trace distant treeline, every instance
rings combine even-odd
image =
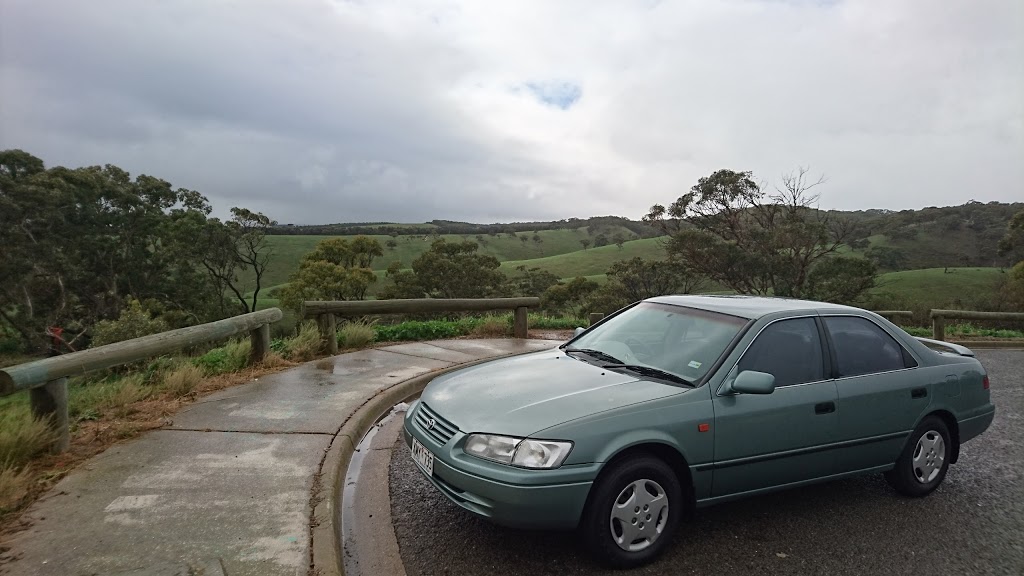
[[[502,234],[532,232],[547,230],[590,228],[595,232],[607,227],[616,226],[626,228],[640,238],[654,237],[660,235],[655,229],[643,222],[614,216],[584,218],[572,218],[555,221],[482,224],[442,220],[434,220],[421,224],[403,224],[383,222],[357,223],[341,223],[318,225],[298,225],[286,224],[273,227],[267,232],[278,235],[392,235],[390,236],[445,234],[474,235],[483,234],[494,236]]]

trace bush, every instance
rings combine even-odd
[[[169,330],[168,324],[160,318],[152,318],[149,312],[145,310],[137,300],[130,300],[127,307],[122,310],[117,320],[104,320],[96,323],[93,329],[91,346],[99,346],[149,335]]]
[[[213,375],[238,371],[247,366],[251,348],[251,342],[247,340],[230,341],[222,347],[216,348],[197,358],[194,362],[208,375]]]
[[[389,326],[376,326],[376,340],[381,341],[401,341],[438,339],[451,338],[468,334],[472,327],[469,322],[460,323],[451,321],[435,320],[427,321],[409,321]]]
[[[504,316],[487,316],[478,320],[472,328],[471,333],[476,336],[494,337],[508,335],[512,333],[512,315]]]
[[[344,324],[338,332],[337,337],[339,346],[346,348],[360,348],[374,341],[376,334],[372,323],[363,321],[355,321]]]

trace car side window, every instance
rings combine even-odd
[[[904,369],[916,365],[909,353],[887,332],[868,319],[851,316],[824,317],[824,322],[831,338],[836,356],[836,366],[839,378]]]
[[[776,387],[825,380],[822,347],[817,326],[813,318],[799,318],[778,321],[768,325],[757,337],[743,355],[739,363],[739,371],[750,370],[769,373],[775,376]]]

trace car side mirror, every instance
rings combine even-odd
[[[574,330],[573,334],[573,338],[577,337],[582,334],[586,330],[582,327],[578,327]]]
[[[733,392],[737,392],[749,394],[771,394],[775,388],[775,379],[772,374],[749,370],[747,370],[739,373],[728,388]]]

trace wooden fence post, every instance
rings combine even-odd
[[[598,322],[603,319],[604,315],[603,313],[598,313],[594,312],[589,314],[589,325],[592,326]]]
[[[332,313],[325,313],[318,316],[318,322],[326,351],[332,355],[338,354],[337,329],[335,315]]]
[[[517,307],[514,311],[513,333],[515,338],[528,338],[528,307]]]
[[[44,385],[30,389],[30,404],[32,414],[39,418],[47,419],[51,429],[55,434],[55,439],[51,447],[51,452],[56,453],[66,452],[70,446],[70,436],[68,422],[68,379],[65,377],[48,381]]]
[[[254,365],[264,361],[268,352],[270,351],[270,328],[269,324],[264,324],[250,331],[251,347],[250,360],[250,364]]]
[[[932,320],[933,320],[933,337],[935,340],[944,341],[945,337],[944,330],[945,320],[943,316],[934,316]]]

